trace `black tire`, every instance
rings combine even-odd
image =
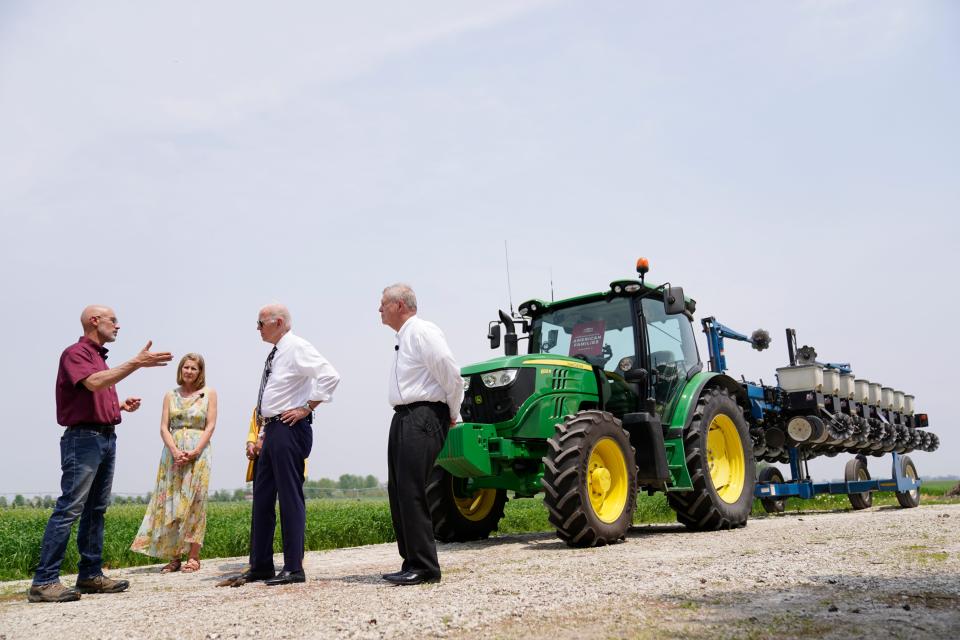
[[[760,502],[764,510],[768,513],[776,514],[783,513],[785,509],[786,498],[761,498]],[[784,477],[778,468],[770,466],[764,468],[759,475],[759,483],[784,483]]]
[[[570,546],[579,547],[601,546],[624,539],[633,518],[636,503],[637,483],[637,469],[634,450],[630,444],[629,434],[612,414],[596,410],[586,410],[567,417],[563,423],[557,425],[554,437],[548,439],[548,454],[542,459],[546,469],[542,481],[545,492],[544,500],[550,522],[555,526],[558,536]]]
[[[754,456],[748,446],[751,441],[743,411],[729,392],[717,387],[704,390],[699,398],[691,421],[684,431],[684,442],[687,469],[693,484],[693,490],[688,492],[671,492],[667,494],[668,503],[676,512],[678,522],[693,530],[717,530],[744,527],[752,510],[756,474]],[[733,457],[739,455],[742,461],[730,473],[714,479],[709,461],[711,457],[708,447],[708,434],[711,429],[719,429],[727,435],[724,439]]]
[[[457,478],[441,467],[435,465],[427,489],[427,499],[433,523],[434,537],[441,542],[464,542],[488,538],[491,532],[495,531],[504,512],[504,506],[507,501],[506,491],[502,489],[481,489],[468,497],[463,490],[466,480]]]
[[[902,508],[914,508],[920,505],[920,493],[919,488],[915,490],[895,493],[897,499]],[[901,473],[908,478],[915,480],[919,477],[915,466],[911,459],[907,456],[902,456],[901,461]]]
[[[862,480],[869,480],[870,476],[865,459],[859,456],[852,459],[846,463],[844,477],[846,482]],[[860,493],[851,493],[847,495],[854,511],[868,508],[872,506],[872,492],[864,492]]]

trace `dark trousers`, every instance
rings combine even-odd
[[[80,555],[78,580],[84,580],[101,575],[105,511],[109,504],[116,457],[116,435],[105,435],[79,427],[66,429],[60,441],[62,478],[61,493],[46,526],[41,546],[39,563],[32,584],[38,586],[57,582],[71,532],[72,524],[80,517],[77,535],[77,544]]]
[[[274,571],[273,544],[276,525],[275,506],[279,498],[284,560],[283,571],[301,571],[304,548],[306,513],[303,490],[304,476],[304,461],[309,455],[312,448],[312,430],[310,416],[290,426],[281,422],[272,422],[265,425],[264,444],[257,461],[253,489],[253,512],[252,517],[250,566],[253,571]]]
[[[449,425],[449,409],[444,403],[417,403],[397,407],[391,423],[388,446],[388,489],[392,520],[400,555],[403,559],[402,570],[422,572],[440,575],[432,522],[426,495],[426,487],[437,457],[443,446]]]

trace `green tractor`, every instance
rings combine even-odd
[[[692,323],[695,303],[678,287],[645,284],[647,261],[641,258],[637,265],[639,279],[612,282],[607,291],[551,302],[533,299],[520,305],[518,319],[500,311],[500,320],[491,322],[488,337],[495,350],[503,337],[505,356],[462,368],[466,394],[461,411],[463,422],[451,428],[426,492],[438,541],[465,541],[485,538],[498,527],[509,490],[516,499],[541,493],[559,538],[576,547],[604,545],[623,539],[632,521],[638,491],[664,492],[679,521],[694,531],[744,527],[752,508],[755,480],[753,447],[745,415],[750,405],[742,386],[727,375],[705,370],[698,353]],[[518,341],[528,340],[527,355],[518,354]]]

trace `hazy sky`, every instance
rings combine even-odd
[[[856,374],[912,393],[942,440],[940,451],[913,455],[921,475],[960,472],[953,371],[960,355],[951,325],[960,312],[951,272],[959,238],[960,7],[953,2],[474,2],[240,3],[14,2],[0,4],[0,268],[8,334],[1,380],[7,407],[5,461],[0,467],[0,492],[58,492],[59,460],[53,390],[59,353],[80,336],[79,313],[88,302],[113,305],[122,327],[109,362],[121,363],[151,338],[158,349],[205,354],[209,381],[221,394],[211,489],[242,486],[244,438],[267,348],[254,330],[258,307],[275,300],[290,305],[295,332],[312,341],[343,375],[334,402],[317,410],[311,475],[386,474],[387,380],[394,336],[376,314],[382,287],[400,279],[417,289],[422,316],[441,326],[462,365],[488,358],[486,323],[508,304],[503,241],[509,239],[514,301],[549,296],[551,271],[557,298],[606,288],[609,281],[631,276],[638,255],[651,258],[650,280],[682,285],[704,314],[746,333],[764,326],[775,340],[763,354],[733,343],[726,349],[732,373],[770,382],[787,359],[782,330],[789,325],[826,360],[852,362]],[[161,396],[176,383],[170,367],[139,371],[119,385],[119,393],[144,397],[143,407],[120,425],[116,492],[151,491],[162,445],[158,433]],[[844,456],[813,466],[821,478],[842,476]],[[888,472],[888,458],[871,462],[874,476]]]

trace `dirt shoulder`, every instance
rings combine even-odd
[[[124,594],[87,596],[71,604],[27,604],[24,594],[28,581],[6,583],[0,589],[0,640],[17,638],[86,637],[109,638],[391,638],[395,637],[490,638],[674,637],[701,638],[960,638],[960,505],[931,505],[909,510],[882,507],[865,511],[788,515],[751,520],[744,530],[692,534],[675,525],[634,527],[624,543],[596,549],[569,549],[552,534],[514,535],[477,543],[439,545],[444,581],[434,585],[392,587],[378,575],[396,569],[399,561],[394,544],[307,553],[307,584],[272,588],[258,583],[238,588],[216,588],[219,578],[243,570],[245,559],[208,560],[199,573],[160,575],[156,565],[108,572],[131,581],[131,589]]]

